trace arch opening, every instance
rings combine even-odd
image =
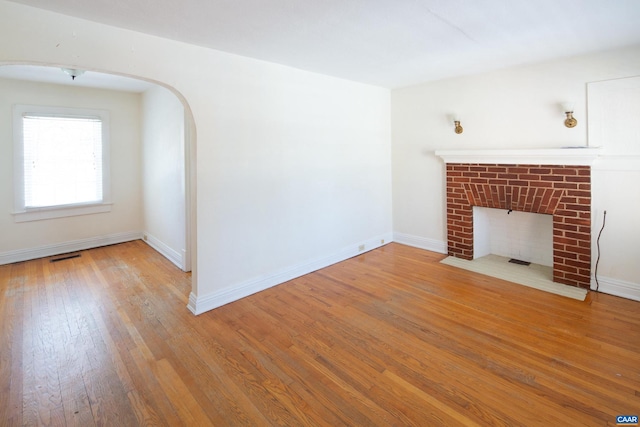
[[[191,294],[197,294],[196,252],[197,248],[195,215],[196,207],[196,134],[194,118],[188,102],[182,94],[170,85],[138,76],[125,75],[107,70],[82,70],[73,77],[61,69],[73,67],[63,64],[17,63],[0,62],[0,80],[13,83],[6,87],[15,86],[15,90],[8,92],[15,94],[6,102],[15,103],[45,104],[63,106],[73,104],[101,104],[98,100],[90,98],[103,91],[115,93],[105,103],[112,107],[123,104],[127,98],[138,97],[141,108],[137,133],[140,152],[137,165],[132,165],[135,159],[134,148],[128,147],[129,151],[122,156],[122,163],[129,166],[113,165],[113,161],[120,161],[117,150],[126,152],[126,148],[112,146],[112,158],[111,174],[116,176],[129,167],[130,177],[136,173],[140,176],[138,184],[140,190],[153,193],[153,188],[145,188],[146,183],[159,189],[163,181],[162,196],[167,198],[166,183],[172,184],[175,190],[174,199],[180,198],[181,213],[174,212],[172,218],[156,221],[161,227],[171,220],[174,227],[180,227],[180,233],[159,233],[173,236],[166,239],[173,241],[166,245],[162,236],[155,242],[162,248],[166,246],[166,253],[160,252],[185,271],[192,271],[191,284]],[[145,141],[146,135],[154,133],[158,135],[167,134],[167,121],[162,118],[152,118],[154,114],[164,114],[170,117],[174,140]],[[171,169],[174,179],[179,171],[179,191],[170,176],[156,177],[143,176],[152,168],[155,161],[165,161],[163,165],[157,165],[156,169]],[[158,160],[157,155],[167,146],[175,153],[179,146],[181,164],[168,166],[168,158]],[[130,106],[114,113],[118,118],[119,123],[126,123],[133,118],[125,115],[135,109]],[[113,200],[119,209],[136,199],[133,194],[128,194],[120,200]],[[149,243],[150,234],[146,228],[147,219],[142,216],[140,234]],[[145,108],[145,97],[150,97],[149,102],[161,100],[161,108]],[[121,135],[132,129],[130,122],[117,131],[115,135]],[[129,234],[113,229],[111,234],[133,235],[128,229]],[[98,227],[101,232],[109,233],[108,227]],[[104,241],[98,236],[92,236],[89,240]],[[147,210],[158,212],[159,205]],[[182,218],[181,224],[175,224],[175,218]],[[141,204],[139,211],[141,216],[145,210]],[[24,248],[14,248],[18,251],[28,253]],[[12,252],[1,247],[0,252]],[[64,247],[64,242],[58,242],[57,246]],[[71,234],[71,239],[77,238],[78,234]],[[4,193],[12,185],[7,183]],[[144,196],[140,203],[146,203]],[[123,224],[124,229],[132,227]]]

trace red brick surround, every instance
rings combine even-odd
[[[468,260],[473,260],[473,206],[484,207],[553,215],[553,278],[555,282],[586,288],[590,288],[591,248],[591,185],[590,166],[524,165],[490,164],[465,164],[447,163],[447,209],[448,251],[449,255]]]

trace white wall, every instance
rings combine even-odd
[[[419,246],[446,251],[445,171],[443,162],[433,154],[437,149],[544,148],[587,145],[587,83],[636,75],[640,74],[640,47],[624,49],[511,68],[488,73],[433,82],[392,91],[393,201],[394,236]],[[560,103],[574,100],[578,126],[573,129],[564,128]],[[464,132],[461,136],[454,133],[453,124],[447,116],[453,113],[460,114]],[[640,277],[635,265],[627,265],[616,273],[617,277]],[[594,229],[597,225],[596,216],[602,210],[601,201],[593,198]],[[609,253],[623,252],[631,249],[625,245],[618,247],[613,245],[604,249]],[[614,184],[606,188],[614,195],[618,190]],[[594,175],[594,188],[599,184]]]
[[[0,0],[0,63],[38,63],[64,65],[141,77],[173,87],[187,103],[194,120],[197,140],[197,211],[197,271],[190,308],[199,312],[357,253],[360,243],[369,249],[391,235],[390,95],[388,90],[311,73],[98,24]]]
[[[100,242],[108,243],[110,239],[129,239],[141,229],[140,179],[139,174],[140,150],[140,135],[139,122],[140,98],[138,94],[30,82],[0,78],[0,177],[0,259],[9,262],[19,259],[21,254],[41,250],[74,242],[96,239]],[[16,223],[10,213],[14,211],[13,186],[13,139],[12,108],[14,104],[39,105],[110,110],[111,183],[112,211],[107,213]]]
[[[174,94],[162,87],[158,86],[146,91],[142,96],[142,165],[143,229],[147,242],[184,270],[190,270],[185,264],[186,241],[185,210],[185,134],[184,107]]]
[[[593,239],[592,243],[594,259],[597,255],[597,237],[604,222],[600,245],[601,255],[598,271],[600,285],[602,290],[640,300],[640,195],[640,105],[640,77],[593,82],[588,84],[589,114],[589,135],[590,143],[603,148],[606,154],[593,166]],[[607,213],[605,223],[604,216],[605,209]]]

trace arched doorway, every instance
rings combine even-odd
[[[142,176],[139,182],[129,182],[130,192],[121,197],[128,190],[120,175],[135,176],[135,147],[130,146],[138,141],[140,154],[137,172],[142,175],[144,162],[149,165],[158,158],[144,159],[146,147],[157,153],[165,151],[168,145],[177,144],[172,149],[180,152],[180,156],[164,157],[163,162],[157,169],[170,170],[173,175],[164,176],[160,179],[148,178],[149,184],[157,189],[145,189],[149,193],[162,194],[164,201],[181,212],[167,215],[167,209],[158,204],[145,209],[139,207],[138,211],[153,211],[170,218],[156,222],[152,233],[146,226],[152,221],[144,219],[138,220],[142,225],[135,231],[135,221],[128,222],[120,227],[96,227],[95,235],[74,234],[69,236],[70,243],[59,236],[40,245],[35,239],[24,247],[11,247],[11,241],[6,242],[8,248],[0,248],[0,253],[19,252],[24,257],[32,253],[42,256],[52,255],[57,248],[65,249],[73,246],[73,241],[86,240],[109,243],[129,239],[137,232],[164,255],[185,271],[192,271],[192,290],[196,290],[195,259],[196,242],[195,217],[195,125],[189,105],[181,94],[174,89],[162,83],[104,72],[88,71],[71,76],[58,67],[29,64],[0,64],[0,79],[6,82],[6,87],[16,89],[4,91],[10,104],[40,104],[44,105],[98,107],[105,105],[107,109],[112,109],[112,119],[117,118],[119,128],[111,138],[126,139],[125,143],[111,147],[112,186],[119,183],[117,205],[120,218],[136,212],[134,191],[145,191]],[[156,148],[144,137],[154,133],[165,138]],[[141,109],[138,119],[143,121],[135,124],[135,104],[137,98]],[[172,123],[173,140],[167,138],[167,123]],[[153,109],[145,107],[146,97],[153,97],[146,103],[155,105]],[[159,232],[163,227],[172,229],[170,233]],[[103,95],[106,100],[102,103],[96,99]],[[166,114],[160,118],[153,118],[153,114]],[[169,181],[175,184],[170,188],[165,184]],[[179,165],[174,161],[179,157]],[[162,108],[158,108],[158,99]]]

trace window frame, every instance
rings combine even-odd
[[[109,111],[97,109],[15,104],[13,109],[14,185],[14,210],[13,214],[15,222],[23,222],[109,212],[112,206],[110,189],[110,151],[109,130],[110,126]],[[78,203],[40,207],[25,207],[24,150],[23,119],[24,115],[71,117],[85,117],[90,116],[99,117],[102,122],[102,200],[97,202]]]

